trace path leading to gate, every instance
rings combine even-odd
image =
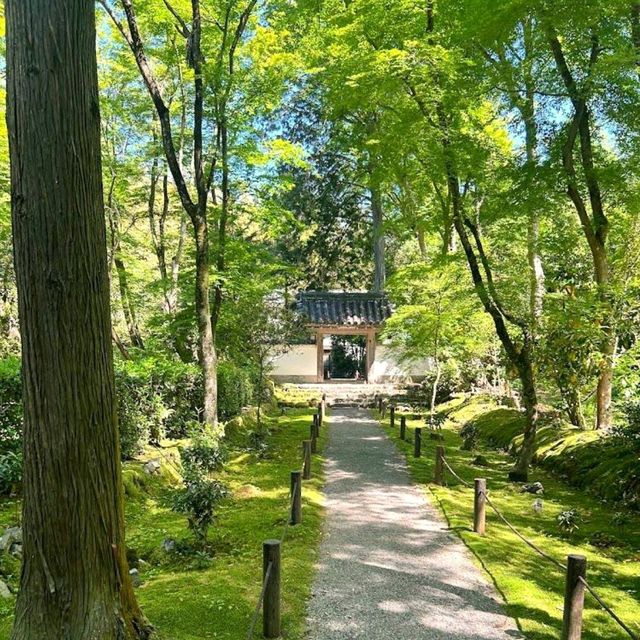
[[[404,460],[367,410],[336,407],[329,418],[330,439],[326,452],[326,530],[320,553],[319,567],[309,607],[309,639],[314,640],[337,640],[359,638],[370,640],[504,640],[522,637],[514,621],[503,613],[499,597],[482,572],[473,563],[467,549],[447,527],[439,512],[427,500],[423,492],[411,482]]]

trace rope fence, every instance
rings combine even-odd
[[[577,640],[581,637],[584,599],[584,590],[588,591],[600,606],[626,633],[633,640],[640,640],[639,636],[623,621],[591,586],[585,578],[586,568],[586,557],[569,555],[567,565],[561,563],[523,535],[504,515],[497,507],[488,495],[485,479],[477,479],[475,485],[474,516],[474,531],[484,533],[484,501],[488,504],[499,519],[521,540],[539,555],[555,566],[559,571],[566,572],[567,578],[563,622],[563,633],[562,638],[569,638]],[[450,465],[439,446],[436,454],[440,459],[442,465],[462,484],[468,488],[473,488],[472,484],[460,477]]]
[[[554,558],[522,534],[504,515],[489,497],[485,478],[477,478],[473,484],[461,477],[452,467],[446,458],[444,446],[436,445],[434,480],[435,484],[445,486],[445,469],[464,487],[474,489],[474,532],[480,535],[485,535],[486,521],[485,504],[488,504],[497,517],[525,544],[560,571],[566,574],[562,640],[579,640],[582,636],[582,620],[584,604],[584,594],[586,590],[598,604],[632,640],[640,640],[640,635],[621,619],[586,580],[586,570],[587,562],[585,556],[573,555],[568,556],[566,565]],[[414,427],[414,457],[419,458],[422,454],[422,427]],[[390,402],[389,407],[390,427],[395,428],[397,408]],[[400,437],[404,442],[406,438],[406,415],[400,415]],[[385,418],[387,405],[380,397],[377,405],[380,417]]]
[[[261,590],[252,615],[246,636],[246,640],[252,640],[256,632],[256,627],[262,610],[263,616],[263,638],[277,638],[281,636],[280,606],[281,602],[281,550],[291,526],[295,526],[301,522],[301,497],[303,480],[311,478],[311,463],[312,453],[317,452],[317,440],[320,436],[320,428],[323,423],[326,411],[325,396],[318,404],[317,413],[314,413],[310,434],[311,438],[302,442],[303,462],[299,469],[291,472],[290,498],[288,508],[288,515],[282,528],[279,539],[267,540],[263,542],[263,576]]]

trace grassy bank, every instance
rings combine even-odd
[[[264,460],[247,451],[233,450],[221,478],[231,489],[233,496],[220,507],[217,521],[210,533],[214,557],[179,553],[182,543],[190,539],[184,516],[174,513],[170,507],[173,484],[179,476],[173,462],[176,458],[175,446],[165,448],[160,459],[163,465],[162,475],[151,477],[143,473],[141,463],[126,463],[125,468],[127,542],[145,562],[140,566],[141,585],[136,592],[146,614],[157,629],[159,640],[199,640],[211,638],[227,640],[244,640],[260,590],[262,575],[262,541],[269,538],[279,538],[288,516],[290,471],[301,467],[301,441],[309,436],[312,409],[289,409],[285,415],[277,417],[267,441],[267,454]],[[305,482],[303,488],[303,523],[289,529],[282,553],[282,614],[283,636],[292,639],[303,638],[306,608],[321,531],[321,455],[313,460],[313,479]],[[0,603],[0,639],[9,638],[13,600]],[[6,501],[0,511],[0,527],[15,523],[17,503]],[[161,548],[166,539],[177,540],[177,550],[169,553]],[[324,444],[324,434],[320,443],[320,452]]]
[[[544,489],[542,513],[535,513],[532,503],[539,497],[520,492],[519,487],[505,481],[513,460],[508,455],[482,446],[474,451],[461,450],[460,425],[496,408],[480,398],[472,403],[454,403],[442,433],[448,461],[462,478],[471,483],[475,477],[486,477],[493,502],[522,533],[559,561],[564,562],[568,553],[579,553],[588,557],[588,580],[623,619],[640,633],[640,517],[630,512],[623,512],[614,517],[614,509],[600,502],[593,496],[569,486],[543,469],[534,468],[531,480],[543,482]],[[432,485],[436,441],[430,439],[425,428],[423,440],[423,458],[413,458],[413,429],[425,424],[409,415],[407,442],[399,441],[399,418],[391,430],[388,416],[383,422],[385,429],[405,454],[414,480],[424,486],[431,500],[441,508],[450,526],[472,551],[477,561],[488,573],[507,603],[507,612],[516,619],[528,640],[557,640],[561,629],[564,575],[520,540],[487,508],[487,537],[480,537],[472,533],[473,492],[447,474],[447,487]],[[588,640],[621,640],[628,637],[587,594],[583,639]],[[558,513],[575,508],[581,516],[578,530],[570,534],[560,531],[557,521]],[[473,464],[479,454],[484,457],[483,465]]]

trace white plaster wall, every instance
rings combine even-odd
[[[304,345],[294,345],[289,350],[284,353],[280,353],[270,359],[270,375],[277,377],[305,377],[310,376],[315,378],[317,375],[317,353],[315,344],[308,344]]]
[[[284,353],[279,352],[270,361],[270,375],[277,379],[286,380],[315,381],[317,373],[317,353],[315,344],[293,346]],[[398,381],[423,378],[431,366],[429,360],[425,359],[410,363],[400,363],[393,353],[391,349],[382,345],[377,345],[372,371],[371,382]]]
[[[383,345],[376,345],[375,361],[373,365],[371,374],[372,382],[385,381],[402,381],[410,378],[417,379],[423,378],[431,366],[428,359],[418,360],[410,363],[400,362],[394,355],[391,349]]]

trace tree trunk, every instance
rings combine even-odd
[[[203,375],[204,394],[203,419],[206,424],[213,427],[217,424],[217,358],[213,335],[210,303],[209,296],[210,289],[209,276],[209,247],[207,227],[204,217],[200,215],[197,219],[195,231],[196,255],[196,275],[195,300],[198,330],[198,357]]]
[[[571,424],[583,430],[586,430],[586,423],[583,411],[581,398],[578,390],[574,384],[570,384],[566,385],[562,385],[561,390],[563,400],[565,404],[567,416]]]
[[[432,386],[432,390],[430,406],[430,425],[433,429],[436,402],[437,398],[437,394],[442,371],[440,361],[436,356],[436,375]]]
[[[613,422],[612,407],[612,391],[615,353],[617,346],[617,339],[614,331],[609,329],[605,329],[605,341],[601,353],[603,359],[597,386],[596,395],[597,406],[596,427],[599,429],[606,429],[611,427]]]
[[[7,0],[8,94],[14,248],[22,340],[22,367],[24,415],[23,563],[12,640],[119,640],[149,637],[150,630],[136,602],[127,565],[124,534],[123,497],[114,391],[104,210],[102,197],[94,3],[87,0]]]
[[[528,480],[528,471],[533,458],[539,417],[537,393],[533,365],[531,358],[531,345],[528,340],[525,340],[517,367],[522,387],[522,403],[525,409],[525,425],[523,435],[523,443],[514,468],[509,474],[509,480],[525,482]]]
[[[386,278],[385,267],[385,240],[383,226],[383,210],[380,189],[380,185],[371,177],[370,193],[373,228],[373,247],[374,269],[374,277],[373,290],[377,292],[383,292]]]
[[[139,348],[144,348],[144,344],[139,329],[136,316],[135,307],[131,298],[128,282],[127,274],[123,259],[120,252],[120,248],[116,246],[114,262],[118,278],[119,291],[121,300],[122,307],[129,336],[133,346]]]

